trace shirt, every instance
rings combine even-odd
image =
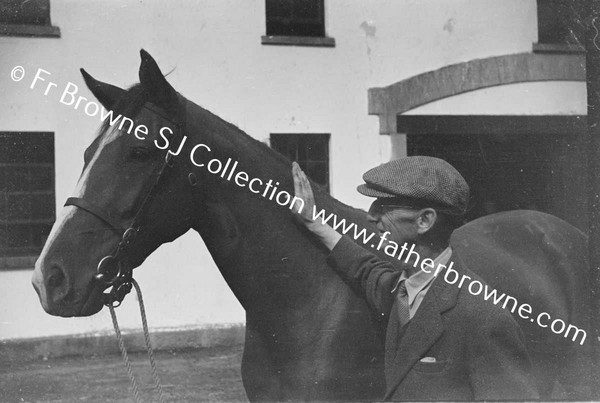
[[[405,280],[409,306],[409,314],[411,319],[413,318],[432,283],[435,278],[435,271],[431,269],[429,273],[422,270],[419,270],[408,278],[407,271],[403,271],[391,293],[396,292],[401,281]],[[433,268],[438,267],[439,264],[446,266],[451,257],[452,253],[451,247],[448,247],[433,260]]]

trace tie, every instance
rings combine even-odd
[[[402,282],[399,283],[396,296],[398,309],[398,316],[399,322],[401,327],[407,324],[410,320],[410,316],[408,296],[406,289],[405,279],[400,281]]]

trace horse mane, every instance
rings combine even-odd
[[[238,142],[252,150],[251,154],[253,159],[262,164],[268,161],[273,172],[289,172],[281,185],[287,184],[293,192],[293,182],[291,176],[291,165],[292,161],[266,144],[252,137],[234,124],[227,121],[208,110],[194,103],[205,114],[205,118],[215,124],[220,133],[227,133],[235,137]],[[112,108],[114,114],[121,115],[132,119],[139,113],[146,102],[152,102],[151,95],[140,82],[129,87],[126,91],[115,103]],[[367,226],[364,210],[354,208],[345,204],[331,196],[323,186],[311,180],[312,187],[320,207],[331,213],[338,213],[345,211],[355,223]],[[110,125],[109,118],[102,123],[96,138],[90,147],[97,143],[109,131]]]
[[[140,112],[144,104],[149,101],[150,97],[149,94],[141,84],[137,83],[130,87],[126,91],[115,103],[112,108],[113,114],[122,115],[129,118],[132,118]],[[103,136],[109,131],[110,123],[110,119],[105,119],[102,124],[98,132],[97,138],[101,138]]]
[[[288,172],[284,175],[285,179],[281,181],[280,189],[288,186],[292,195],[294,190],[291,172],[291,167],[292,161],[268,145],[254,138],[235,125],[218,116],[206,109],[199,106],[203,113],[206,113],[208,117],[219,125],[223,127],[222,133],[227,133],[236,137],[237,141],[241,141],[243,145],[252,150],[250,154],[256,162],[265,165],[269,163],[278,164],[275,166],[270,166],[274,173]],[[330,213],[334,213],[342,218],[346,215],[351,221],[368,229],[372,229],[366,218],[366,214],[364,210],[355,208],[344,203],[333,197],[322,185],[310,180],[319,209],[323,209]]]
[[[199,107],[209,116],[221,125],[227,133],[237,136],[237,139],[242,141],[244,145],[251,148],[253,156],[264,165],[266,160],[280,165],[271,168],[275,171],[282,172],[287,172],[286,179],[282,184],[286,183],[291,184],[291,189],[293,192],[293,182],[291,174],[291,167],[292,161],[268,145],[254,138],[235,125],[225,120],[206,109]],[[324,208],[328,213],[337,213],[344,211],[350,215],[347,217],[357,224],[367,227],[366,215],[364,210],[355,208],[344,203],[333,197],[322,185],[310,180],[317,202],[319,202],[318,209]]]

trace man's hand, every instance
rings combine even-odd
[[[309,181],[306,175],[299,166],[297,162],[293,162],[292,167],[292,172],[294,183],[295,196],[304,201],[304,207],[300,210],[302,206],[298,203],[295,203],[292,207],[292,212],[294,212],[299,220],[308,226],[314,222],[312,214],[315,207],[314,195]]]
[[[304,201],[304,208],[300,209],[301,205],[297,203],[293,205],[291,210],[295,215],[310,231],[314,233],[329,250],[333,249],[341,237],[341,235],[328,225],[313,219],[313,212],[315,208],[315,204],[314,195],[309,180],[296,162],[293,162],[292,169],[292,173],[294,182],[295,196]]]

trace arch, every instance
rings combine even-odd
[[[517,83],[541,81],[585,81],[585,54],[545,54],[521,53],[473,60],[448,66],[405,79],[385,87],[368,89],[369,115],[378,115],[380,122],[380,134],[392,134],[397,132],[396,116],[421,105],[463,93],[490,87]]]

